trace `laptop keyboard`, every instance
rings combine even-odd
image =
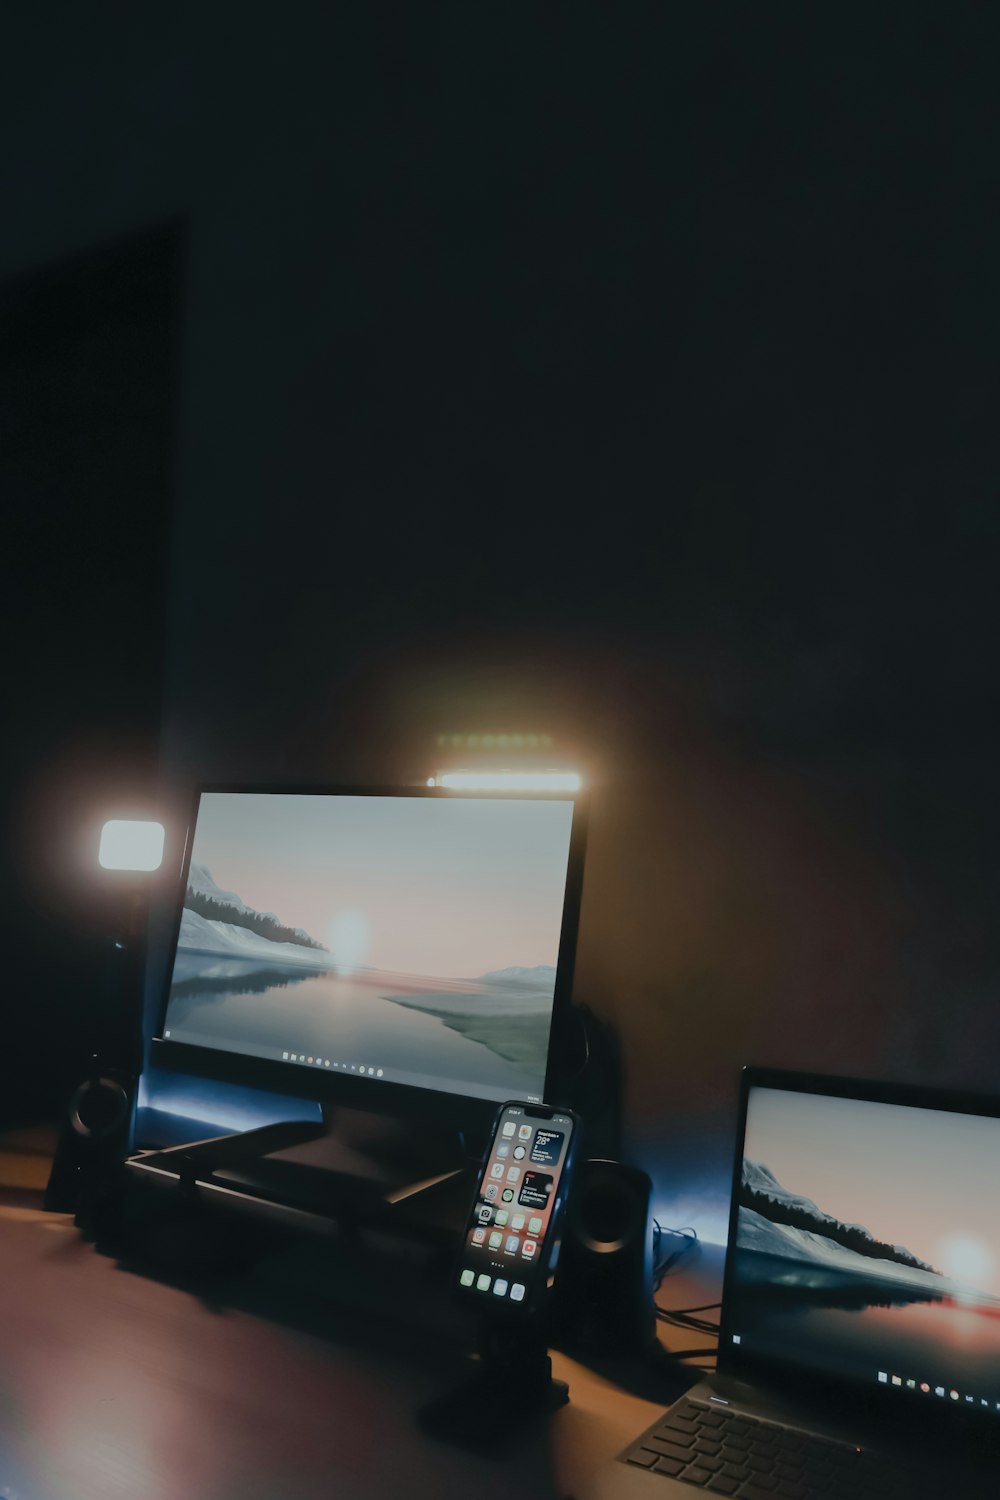
[[[750,1500],[880,1500],[918,1500],[922,1493],[931,1494],[921,1476],[878,1454],[739,1413],[710,1402],[683,1397],[621,1457],[626,1463],[700,1487],[704,1492]]]

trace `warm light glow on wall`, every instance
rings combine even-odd
[[[427,784],[457,790],[567,791],[581,790],[582,780],[578,773],[569,771],[494,771],[485,769],[477,771],[441,771]]]
[[[105,823],[102,829],[98,856],[101,867],[111,870],[153,871],[159,869],[163,856],[165,836],[164,826],[158,822],[114,819]]]

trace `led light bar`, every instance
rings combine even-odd
[[[577,791],[583,786],[579,773],[566,771],[551,772],[535,771],[450,771],[440,772],[428,783],[441,787],[459,790]]]

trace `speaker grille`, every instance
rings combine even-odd
[[[105,1139],[121,1127],[127,1119],[130,1107],[128,1095],[118,1082],[106,1077],[87,1080],[78,1087],[72,1098],[69,1111],[71,1127],[76,1134],[95,1141]]]

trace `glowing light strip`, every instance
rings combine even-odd
[[[430,780],[430,784],[457,790],[527,790],[575,791],[581,788],[582,780],[579,774],[574,772],[494,772],[485,770],[474,772],[441,772]]]

